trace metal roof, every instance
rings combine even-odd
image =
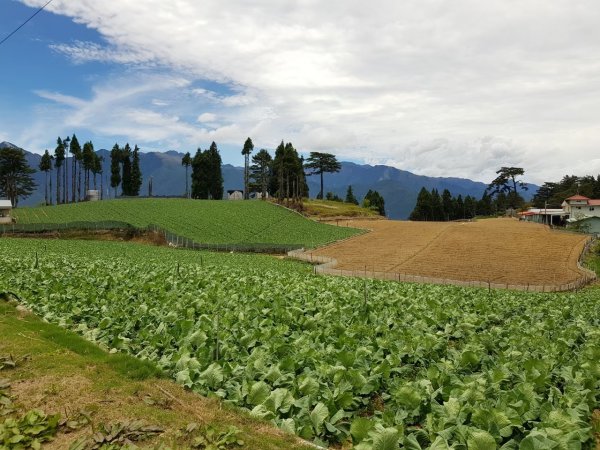
[[[0,209],[12,209],[12,204],[10,200],[0,200]]]

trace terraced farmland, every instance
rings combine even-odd
[[[130,200],[111,200],[45,207],[16,209],[14,213],[18,223],[63,223],[81,221],[124,221],[140,228],[153,224],[200,243],[221,244],[250,243],[279,244],[297,244],[307,247],[315,247],[357,234],[358,230],[317,223],[290,211],[267,202],[255,201],[211,201],[176,199],[134,199]]]
[[[574,295],[521,293],[316,276],[300,265],[263,257],[227,255],[208,255],[200,252],[172,251],[145,246],[100,242],[21,240],[0,238],[0,292],[13,292],[40,317],[73,330],[105,347],[153,361],[182,384],[199,393],[216,396],[318,444],[341,442],[361,450],[386,449],[576,449],[593,447],[592,414],[600,405],[600,297],[595,289]]]
[[[576,264],[588,236],[579,234],[553,231],[540,224],[526,223],[511,219],[490,219],[467,223],[437,222],[367,221],[351,221],[346,225],[371,229],[370,233],[312,251],[312,255],[332,257],[339,263],[334,268],[358,273],[375,271],[452,280],[476,281],[525,286],[553,286],[571,283],[586,275]]]

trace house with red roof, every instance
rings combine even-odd
[[[567,220],[567,226],[573,228],[578,228],[591,233],[600,233],[600,199],[593,199],[580,195],[575,195],[566,199],[562,204],[563,210],[570,216]]]

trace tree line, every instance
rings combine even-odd
[[[600,174],[596,177],[589,175],[584,176],[566,175],[560,181],[554,182],[545,182],[538,190],[532,200],[533,205],[538,208],[561,208],[562,202],[567,198],[577,194],[592,198],[600,199]]]
[[[114,191],[115,198],[117,195],[117,189],[121,185],[121,196],[139,196],[142,183],[142,174],[140,168],[140,163],[139,148],[135,144],[133,152],[128,142],[122,149],[117,142],[110,151],[110,169],[111,171],[110,184]]]
[[[362,202],[362,207],[376,211],[380,215],[385,216],[385,202],[383,197],[376,191],[369,189]],[[341,202],[350,204],[359,205],[359,201],[355,196],[351,185],[349,185],[347,189],[345,198],[344,200],[332,192],[327,192],[325,199],[331,201]]]
[[[415,207],[409,216],[409,220],[420,221],[446,221],[466,219],[471,219],[477,216],[488,216],[503,213],[509,208],[516,209],[524,206],[524,200],[519,191],[528,190],[527,185],[518,178],[524,174],[523,168],[513,167],[503,167],[496,172],[497,176],[487,187],[479,200],[469,195],[462,197],[463,195],[453,196],[447,188],[440,195],[437,189],[428,190],[423,187],[419,193]]]

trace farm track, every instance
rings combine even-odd
[[[369,233],[326,246],[311,252],[313,256],[333,258],[337,261],[336,270],[393,273],[448,280],[489,282],[499,284],[530,286],[557,286],[575,282],[586,275],[577,264],[586,242],[587,236],[552,231],[543,225],[519,222],[512,219],[492,219],[473,222],[449,223],[385,221],[348,221],[347,226],[370,229]]]

